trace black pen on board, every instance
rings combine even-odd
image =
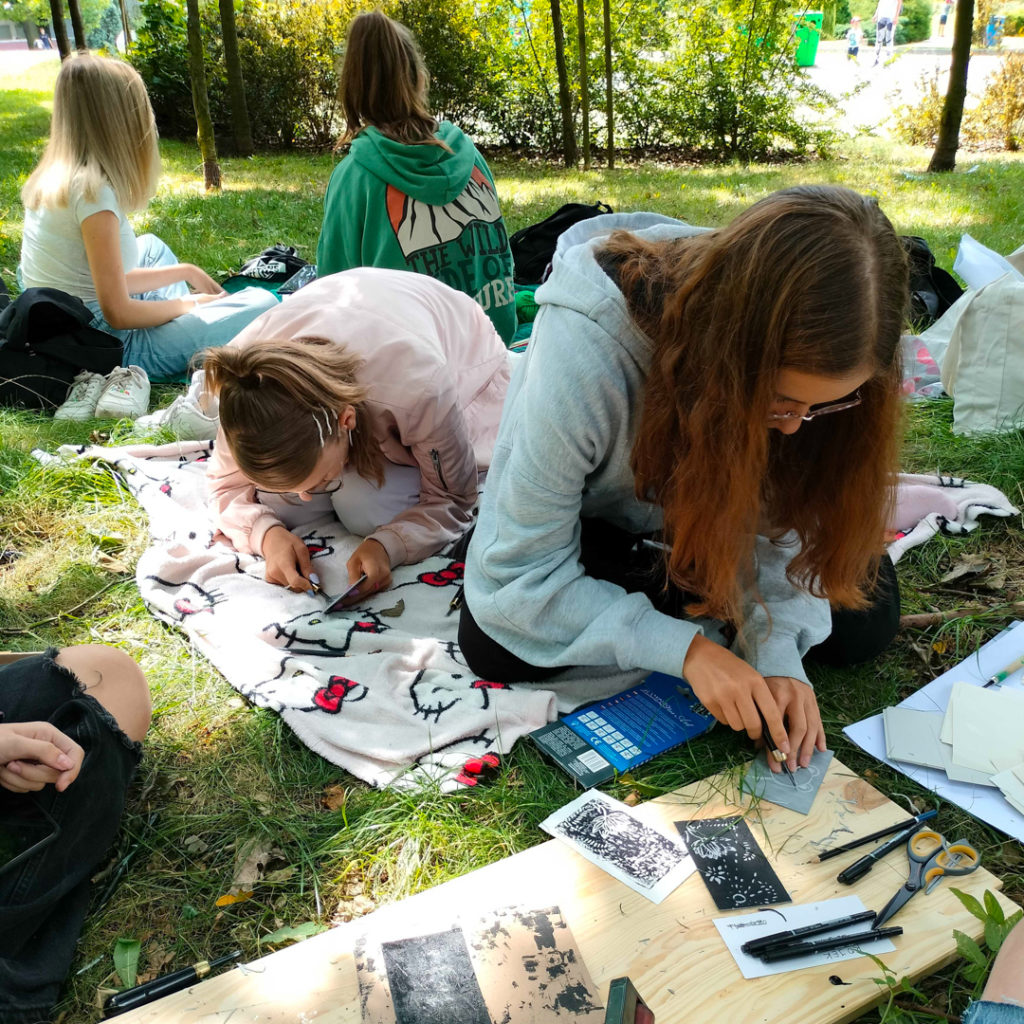
[[[876,917],[875,911],[867,910],[841,918],[804,926],[767,935],[744,943],[740,948],[744,954],[758,955],[758,951],[774,946],[791,943],[794,939],[801,939],[872,920]]]
[[[107,998],[103,1008],[105,1017],[112,1017],[152,1002],[165,996],[186,988],[210,974],[214,970],[238,959],[243,955],[240,949],[211,961],[201,961],[189,967],[161,976],[137,986],[116,993]]]
[[[808,942],[799,942],[771,947],[758,953],[758,958],[768,963],[780,960],[805,956],[897,936],[903,934],[903,929],[897,926],[887,928],[875,929],[844,936],[840,936]]]
[[[837,881],[843,884],[851,884],[871,870],[875,863],[890,852],[901,846],[914,834],[918,827],[915,823],[904,831],[899,833],[867,855],[861,858],[845,869],[837,877]]]
[[[820,862],[867,844],[874,841],[919,825],[937,816],[937,810],[933,809],[909,819],[894,824],[836,847],[820,852],[817,856],[817,861]]]

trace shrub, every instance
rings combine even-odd
[[[939,87],[940,78],[938,70],[933,70],[922,75],[919,81],[920,100],[912,105],[901,105],[894,110],[895,130],[901,139],[910,144],[931,146],[936,144],[944,101],[944,96]]]
[[[968,144],[977,148],[995,145],[1010,151],[1019,151],[1024,143],[1024,53],[1014,53],[1007,56],[996,73],[987,82],[985,91],[977,106],[967,114],[962,135]]]

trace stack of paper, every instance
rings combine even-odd
[[[953,684],[945,713],[913,710],[905,707],[887,708],[882,712],[887,759],[941,770],[950,780],[998,788],[1006,793],[997,776],[1020,766],[1024,778],[1024,693],[1012,690],[986,689],[964,680]],[[1013,787],[1013,775],[1006,780],[1008,786]]]
[[[1024,690],[1021,671],[1016,671],[999,688],[984,688],[984,683],[1024,653],[1024,628],[1016,623],[963,662],[923,687],[897,706],[846,728],[844,733],[862,748],[968,812],[1024,842]]]

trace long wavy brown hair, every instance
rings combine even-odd
[[[233,457],[244,474],[259,487],[286,492],[306,479],[313,471],[323,451],[322,439],[338,432],[337,418],[348,404],[356,410],[356,423],[348,461],[362,477],[383,486],[383,456],[370,430],[364,404],[367,392],[356,380],[361,360],[336,342],[316,337],[300,337],[288,339],[260,339],[242,347],[224,347],[205,350],[203,363],[206,389],[219,397],[219,419]]]
[[[874,200],[840,187],[801,186],[774,193],[737,216],[727,227],[686,239],[650,243],[624,232],[613,234],[598,257],[613,262],[634,320],[652,341],[652,358],[631,456],[637,497],[663,507],[669,579],[703,598],[691,611],[739,623],[743,590],[753,587],[755,535],[796,532],[801,548],[787,570],[791,579],[839,607],[862,608],[876,573],[893,492],[900,437],[900,339],[908,296],[906,255],[891,224]],[[767,428],[779,371],[786,368],[835,379],[870,370],[859,407],[806,422],[792,435]]]
[[[367,126],[375,127],[388,138],[407,145],[427,144],[450,148],[437,137],[438,123],[430,113],[428,105],[429,75],[414,35],[404,25],[389,18],[379,10],[356,15],[349,26],[338,96],[346,121],[346,129],[338,143],[339,149],[347,144]]]

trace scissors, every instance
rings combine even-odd
[[[900,910],[922,887],[927,894],[939,883],[944,875],[955,876],[964,875],[974,871],[980,866],[980,856],[975,848],[962,839],[949,845],[942,835],[934,831],[925,829],[918,831],[907,840],[907,852],[909,863],[908,880],[876,917],[874,927],[879,928]]]

